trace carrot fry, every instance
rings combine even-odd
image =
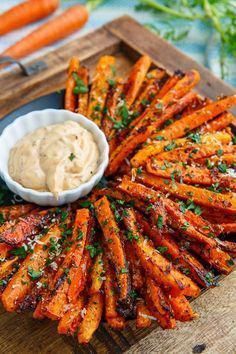
[[[177,297],[168,296],[170,297],[168,299],[170,303],[173,310],[175,319],[183,322],[192,320],[198,316],[193,310],[190,305],[189,301],[187,300],[185,296],[181,295]]]
[[[93,294],[97,292],[101,289],[103,282],[104,272],[103,255],[101,254],[99,254],[95,260],[92,270],[91,275],[91,286],[88,293]]]
[[[144,79],[151,64],[151,60],[149,56],[145,55],[143,55],[135,64],[131,70],[127,81],[124,87],[124,91],[123,92],[127,107],[129,108],[133,103],[140,89]]]
[[[136,255],[133,248],[131,243],[127,242],[125,244],[125,248],[127,259],[129,263],[131,271],[131,278],[132,288],[139,290],[143,288],[144,284],[144,279],[141,266],[139,260]]]
[[[127,266],[124,249],[120,237],[120,231],[115,220],[115,219],[108,200],[105,196],[100,199],[94,204],[97,218],[100,225],[102,229],[105,241],[108,249],[110,253],[110,256],[115,268],[120,292],[119,302],[125,306],[125,302],[128,305],[129,300],[130,282],[129,272]]]
[[[24,57],[38,50],[39,49],[57,41],[65,37],[74,32],[83,26],[87,22],[88,16],[88,12],[85,6],[79,5],[71,7],[65,11],[60,15],[56,17],[42,25],[22,39],[17,42],[5,50],[1,55],[4,56],[10,56],[16,59]]]
[[[97,65],[95,75],[93,80],[91,89],[90,94],[88,110],[87,116],[93,121],[100,127],[102,122],[103,112],[105,105],[107,94],[109,87],[109,80],[114,79],[114,72],[115,58],[111,56],[104,56],[100,58],[100,59]]]
[[[105,316],[106,320],[111,327],[115,329],[123,329],[125,325],[125,320],[117,311],[118,292],[116,280],[115,273],[112,268],[108,259],[105,258],[105,274],[106,274],[104,283],[105,303]]]
[[[102,129],[104,133],[108,139],[110,145],[112,137],[115,135],[116,131],[114,128],[115,123],[117,118],[116,115],[117,106],[119,101],[120,96],[122,92],[124,84],[123,85],[123,80],[120,78],[118,78],[112,87],[111,87],[107,97],[106,107],[107,109],[104,115],[102,122]]]
[[[236,104],[236,95],[234,95],[212,103],[193,113],[175,122],[170,126],[160,132],[160,136],[161,136],[167,139],[175,139],[184,136],[187,132],[197,128],[209,120],[220,114],[226,110],[229,109]]]
[[[211,156],[208,158],[203,158],[195,160],[196,163],[199,164],[204,165],[208,165],[209,163],[213,166],[223,162],[227,164],[227,165],[231,165],[236,164],[236,157],[235,153],[226,153],[221,156]]]
[[[136,218],[133,209],[126,209],[126,215],[124,219],[124,222],[127,229],[130,232],[135,236],[135,240],[132,240],[132,244],[140,260],[143,267],[151,278],[153,278],[160,286],[169,291],[173,294],[182,294],[195,297],[199,295],[199,289],[197,285],[190,279],[172,267],[171,263],[167,260],[160,254],[156,251],[151,242],[147,242],[138,230]]]
[[[9,9],[9,10],[5,12],[0,15],[0,36],[22,27],[30,23],[32,23],[49,15],[57,9],[59,5],[59,0],[40,0],[42,1],[34,0],[26,1]]]
[[[145,297],[148,308],[157,320],[160,326],[164,329],[172,329],[176,327],[176,323],[171,306],[167,298],[162,291],[160,287],[156,284],[154,280],[149,277],[148,276],[146,283],[147,288],[146,291],[146,295]]]
[[[84,307],[84,299],[81,295],[75,304],[71,304],[70,308],[68,310],[62,317],[59,322],[58,327],[58,333],[61,334],[73,335],[76,331],[82,319],[81,312]]]
[[[139,180],[148,185],[154,188],[171,194],[181,199],[190,199],[198,204],[209,207],[213,207],[222,210],[226,213],[232,214],[236,213],[236,199],[233,193],[222,194],[213,192],[208,190],[176,182],[173,183],[168,180],[167,181],[153,175],[148,174],[143,172],[141,175],[137,176]]]
[[[97,329],[100,323],[102,316],[104,300],[103,301],[103,296],[100,292],[95,294],[91,295],[88,304],[86,308],[86,313],[79,327],[78,336],[78,340],[80,344],[88,344],[91,339],[94,333]]]
[[[189,166],[182,163],[171,163],[164,160],[157,160],[153,157],[152,161],[148,161],[146,167],[148,172],[160,177],[171,179],[189,184],[197,184],[201,185],[210,186],[216,182],[221,186],[229,188],[236,191],[236,185],[232,178],[223,175],[214,171],[214,175],[209,169],[203,167]]]
[[[156,318],[152,316],[150,312],[145,304],[142,300],[140,300],[137,302],[136,319],[136,327],[139,328],[147,328],[151,326],[152,322],[151,320],[152,318],[156,320]]]
[[[13,257],[15,258],[11,259],[5,261],[1,263],[0,264],[0,279],[4,279],[5,278],[12,273],[17,263],[18,259],[18,257]]]
[[[34,235],[40,232],[45,224],[46,226],[49,221],[50,215],[46,212],[43,211],[36,214],[30,214],[22,217],[11,227],[1,233],[0,238],[1,241],[5,242],[10,245],[16,245],[20,244],[30,236]]]
[[[24,204],[22,205],[21,204],[17,205],[5,206],[0,207],[0,214],[4,221],[7,221],[16,219],[29,213],[34,209],[35,209],[35,205],[31,204]]]
[[[230,125],[233,121],[234,117],[231,113],[227,112],[225,113],[223,113],[218,117],[214,119],[202,126],[203,127],[199,130],[202,132],[214,132],[219,131],[225,128]]]
[[[77,80],[79,85],[75,89],[76,92],[78,92],[78,106],[77,113],[79,113],[85,116],[87,115],[88,104],[89,96],[88,92],[89,78],[89,71],[86,67],[80,66],[78,71],[78,75]]]
[[[4,243],[0,243],[0,259],[4,259],[7,258],[9,252],[12,248],[13,247],[9,245]]]
[[[76,99],[77,101],[76,95],[74,92],[74,90],[76,85],[75,74],[76,76],[79,69],[79,62],[78,58],[74,57],[72,57],[69,64],[68,75],[68,77],[66,83],[65,100],[65,104],[64,102],[65,109],[70,111],[75,112],[77,108],[77,104]]]
[[[42,271],[45,267],[47,258],[49,253],[50,240],[54,240],[55,243],[60,239],[61,235],[61,229],[57,226],[53,226],[46,235],[41,238],[40,243],[35,246],[33,255],[29,254],[23,262],[20,267],[17,273],[14,274],[7,286],[2,295],[2,301],[3,305],[7,311],[12,312],[16,310],[19,304],[30,291],[33,285],[32,280],[32,272],[36,272],[36,274],[40,276]]]

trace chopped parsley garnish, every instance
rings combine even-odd
[[[155,136],[155,140],[160,141],[164,140],[164,137],[162,136]]]
[[[116,85],[116,81],[112,79],[108,79],[108,84],[112,87],[114,87]]]
[[[93,203],[91,201],[87,200],[85,201],[81,201],[80,204],[81,207],[86,208],[94,209]]]
[[[171,142],[171,143],[167,145],[164,147],[164,151],[170,151],[177,147],[176,143],[175,142]]]
[[[198,144],[199,143],[201,142],[201,135],[198,133],[189,133],[187,137],[194,142]]]
[[[136,240],[136,242],[139,238],[139,236],[134,234],[133,232],[129,231],[128,230],[126,234],[127,240],[131,241],[134,240]]]
[[[31,267],[28,267],[28,273],[31,278],[31,279],[35,280],[41,277],[42,275],[42,271],[38,270],[40,271],[35,270]]]
[[[127,274],[128,273],[128,269],[126,268],[122,268],[121,270],[121,274]]]
[[[197,215],[201,215],[202,211],[200,207],[201,206],[196,205],[192,200],[188,200],[185,202],[183,201],[179,202],[180,207],[180,211],[183,213],[184,213],[188,210],[192,211]]]
[[[230,260],[227,260],[227,264],[230,266],[234,266],[234,261],[232,259],[228,259]]]
[[[220,149],[218,151],[217,149],[217,154],[220,158],[223,154],[223,151],[224,150]]]
[[[227,165],[224,163],[220,163],[217,167],[219,171],[219,172],[224,173],[228,172],[227,171]]]
[[[142,167],[138,167],[136,170],[136,172],[138,175],[142,174]]]
[[[72,161],[74,160],[76,156],[72,153],[69,155],[69,160]]]
[[[88,92],[88,86],[86,86],[84,82],[75,71],[73,74],[72,74],[75,81],[76,85],[73,90],[73,93],[76,94],[84,94]]]
[[[22,247],[16,248],[11,250],[10,253],[15,256],[17,256],[21,259],[22,259],[26,258],[27,254],[27,251],[25,247],[23,245]]]
[[[168,252],[168,247],[164,246],[159,246],[156,248],[160,254],[162,254],[166,252],[167,250]]]
[[[162,215],[158,215],[157,224],[158,229],[162,229],[163,227],[163,216]]]
[[[86,248],[89,252],[90,253],[90,257],[93,258],[99,254],[103,252],[102,248],[98,242],[96,242],[91,245],[87,245]]]

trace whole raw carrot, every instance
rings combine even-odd
[[[1,54],[2,55],[10,56],[17,59],[28,55],[43,47],[48,45],[65,37],[74,32],[83,26],[87,22],[88,16],[88,12],[85,6],[81,5],[77,5],[70,8],[64,12],[60,15],[44,24],[10,47]]]
[[[14,30],[36,21],[49,15],[57,9],[59,5],[59,0],[29,0],[13,7],[7,11],[0,15],[0,35],[3,35]]]

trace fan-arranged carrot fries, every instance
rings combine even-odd
[[[47,210],[30,204],[0,207],[0,292],[3,305],[8,312],[34,309],[33,317],[37,319],[49,318],[58,321],[58,333],[77,337],[80,344],[88,344],[102,320],[115,330],[123,330],[130,319],[135,319],[137,328],[147,328],[154,321],[164,329],[171,329],[178,326],[178,321],[189,321],[199,317],[189,300],[198,296],[203,289],[217,285],[219,274],[228,274],[233,270],[236,245],[231,236],[236,232],[236,182],[235,164],[236,140],[233,130],[234,115],[227,110],[236,104],[236,96],[226,97],[214,101],[199,96],[194,89],[201,77],[195,69],[185,73],[178,71],[171,75],[161,68],[152,68],[150,57],[143,55],[135,64],[126,79],[117,75],[114,56],[100,57],[93,79],[88,68],[82,66],[77,58],[73,57],[69,64],[65,98],[65,108],[76,113],[81,113],[93,121],[103,130],[110,147],[110,160],[106,173],[105,184],[98,185],[86,198],[67,207]]]

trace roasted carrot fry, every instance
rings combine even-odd
[[[102,254],[99,254],[95,260],[94,264],[92,268],[91,277],[91,286],[89,290],[89,293],[92,294],[97,292],[100,291],[101,288],[104,280],[104,275],[105,275],[104,271],[103,256]]]
[[[7,311],[12,312],[16,310],[19,304],[29,292],[31,290],[35,273],[39,278],[45,267],[46,261],[49,254],[50,248],[49,249],[51,240],[56,243],[60,239],[61,235],[61,229],[57,226],[53,226],[46,235],[42,237],[41,242],[35,246],[33,255],[29,254],[26,258],[21,265],[19,270],[12,278],[8,284],[2,295],[2,302],[4,306]]]
[[[151,60],[149,56],[145,55],[143,55],[135,64],[131,70],[127,81],[124,87],[124,91],[123,92],[127,107],[129,108],[132,104],[137,96],[138,93],[144,80],[148,70],[151,64]]]
[[[205,167],[199,167],[186,165],[185,163],[169,162],[153,158],[152,160],[147,162],[147,172],[151,173],[157,176],[169,179],[173,179],[179,182],[183,182],[189,184],[197,184],[201,185],[210,186],[216,182],[221,186],[229,188],[234,192],[236,189],[236,185],[232,177],[230,177],[218,172],[210,170]]]
[[[94,333],[97,329],[100,323],[102,315],[103,309],[103,302],[104,304],[103,296],[100,292],[95,294],[91,295],[88,304],[86,308],[86,313],[79,327],[78,336],[78,340],[80,344],[88,344],[91,339]]]
[[[97,218],[102,229],[105,241],[108,249],[110,253],[110,256],[116,270],[117,279],[119,285],[120,295],[119,299],[121,303],[128,301],[129,297],[130,285],[129,273],[128,266],[126,261],[124,249],[120,237],[120,232],[109,203],[108,199],[104,195],[104,197],[100,199],[94,204]]]
[[[198,204],[209,207],[213,207],[219,209],[224,210],[225,213],[233,214],[236,213],[236,199],[233,193],[229,193],[225,194],[215,193],[211,191],[193,186],[187,185],[182,183],[166,181],[161,178],[143,172],[142,174],[138,176],[138,179],[144,183],[154,188],[171,194],[182,199],[190,199]]]
[[[225,113],[223,113],[218,117],[205,124],[200,130],[202,132],[213,132],[221,130],[225,128],[233,122],[234,117],[231,113],[227,112]]]
[[[181,295],[177,297],[175,297],[169,296],[168,299],[170,303],[173,310],[175,319],[183,322],[192,320],[198,316],[193,310],[190,305],[189,301],[187,300],[185,296]]]
[[[12,248],[13,247],[9,245],[4,243],[0,243],[0,259],[5,259],[8,255],[9,252]]]
[[[145,297],[148,308],[157,320],[160,326],[164,329],[172,329],[176,327],[176,323],[172,309],[170,304],[167,298],[162,291],[160,287],[156,284],[154,280],[149,277],[148,276],[146,283],[147,288],[146,291],[146,295]]]
[[[92,120],[100,127],[102,122],[103,111],[105,106],[106,99],[109,87],[109,80],[114,79],[114,72],[115,58],[111,56],[104,56],[100,58],[100,59],[97,65],[95,75],[92,84],[89,101],[88,112],[87,116]]]
[[[116,116],[117,106],[119,102],[119,99],[123,89],[123,80],[120,78],[118,78],[111,88],[109,92],[108,93],[106,105],[106,111],[103,118],[102,123],[102,129],[106,136],[110,144],[112,136],[116,133],[116,131],[114,127],[116,120]]]
[[[33,213],[22,217],[11,227],[1,233],[0,237],[1,241],[5,242],[10,245],[16,245],[20,244],[30,236],[34,235],[40,232],[45,225],[49,222],[50,216],[48,213],[43,211],[36,214]]]
[[[63,316],[60,320],[58,326],[58,333],[61,334],[73,335],[76,331],[82,319],[81,312],[84,307],[85,301],[83,297],[84,296],[80,296],[75,304],[71,304],[70,308],[68,310]]]
[[[125,325],[125,320],[117,311],[118,291],[115,273],[108,259],[105,256],[105,274],[106,274],[104,283],[105,303],[105,316],[106,320],[111,327],[115,329],[123,329]]]
[[[66,107],[64,108],[70,111],[75,112],[77,107],[77,100],[76,95],[74,92],[74,90],[76,85],[75,74],[76,76],[79,69],[79,65],[80,66],[78,58],[74,57],[72,57],[69,64],[68,75],[67,81],[66,83],[65,102],[64,106]]]
[[[173,268],[170,262],[166,260],[163,256],[156,251],[151,242],[144,239],[144,238],[138,230],[136,218],[133,209],[126,209],[126,215],[124,219],[125,225],[128,231],[132,233],[135,237],[133,237],[132,244],[140,260],[143,267],[151,278],[153,278],[160,286],[169,291],[173,294],[182,294],[195,297],[198,296],[200,290],[196,284],[190,279]]]
[[[219,101],[214,102],[191,114],[175,122],[170,126],[160,132],[161,136],[167,139],[175,139],[184,136],[187,132],[197,128],[204,123],[220,114],[226,110],[229,109],[236,104],[236,94],[223,99]]]
[[[0,214],[5,221],[16,219],[30,212],[37,207],[34,206],[36,205],[30,204],[22,204],[24,205],[18,204],[20,205],[16,205],[6,206],[0,207]]]
[[[0,279],[4,279],[5,278],[12,273],[17,263],[18,259],[18,257],[14,257],[14,258],[7,260],[1,263],[0,264]]]
[[[137,303],[136,327],[139,328],[145,328],[150,327],[151,323],[152,323],[151,320],[152,318],[156,320],[156,318],[152,316],[150,312],[145,304],[142,300],[139,300]]]
[[[217,166],[218,164],[223,162],[230,166],[236,164],[236,157],[235,153],[226,153],[221,156],[211,156],[207,158],[203,158],[195,160],[196,163],[199,164],[204,165],[206,166],[210,164],[213,168],[215,164]]]
[[[79,67],[76,79],[77,79],[77,85],[74,90],[78,95],[78,107],[76,111],[81,114],[85,116],[87,115],[88,104],[89,96],[88,92],[89,76],[89,72],[87,68],[82,66],[80,67]]]
[[[144,279],[142,269],[139,260],[136,255],[133,248],[131,243],[130,242],[126,242],[125,244],[125,248],[127,259],[129,263],[131,271],[131,278],[132,288],[139,290],[143,288],[144,284]]]

